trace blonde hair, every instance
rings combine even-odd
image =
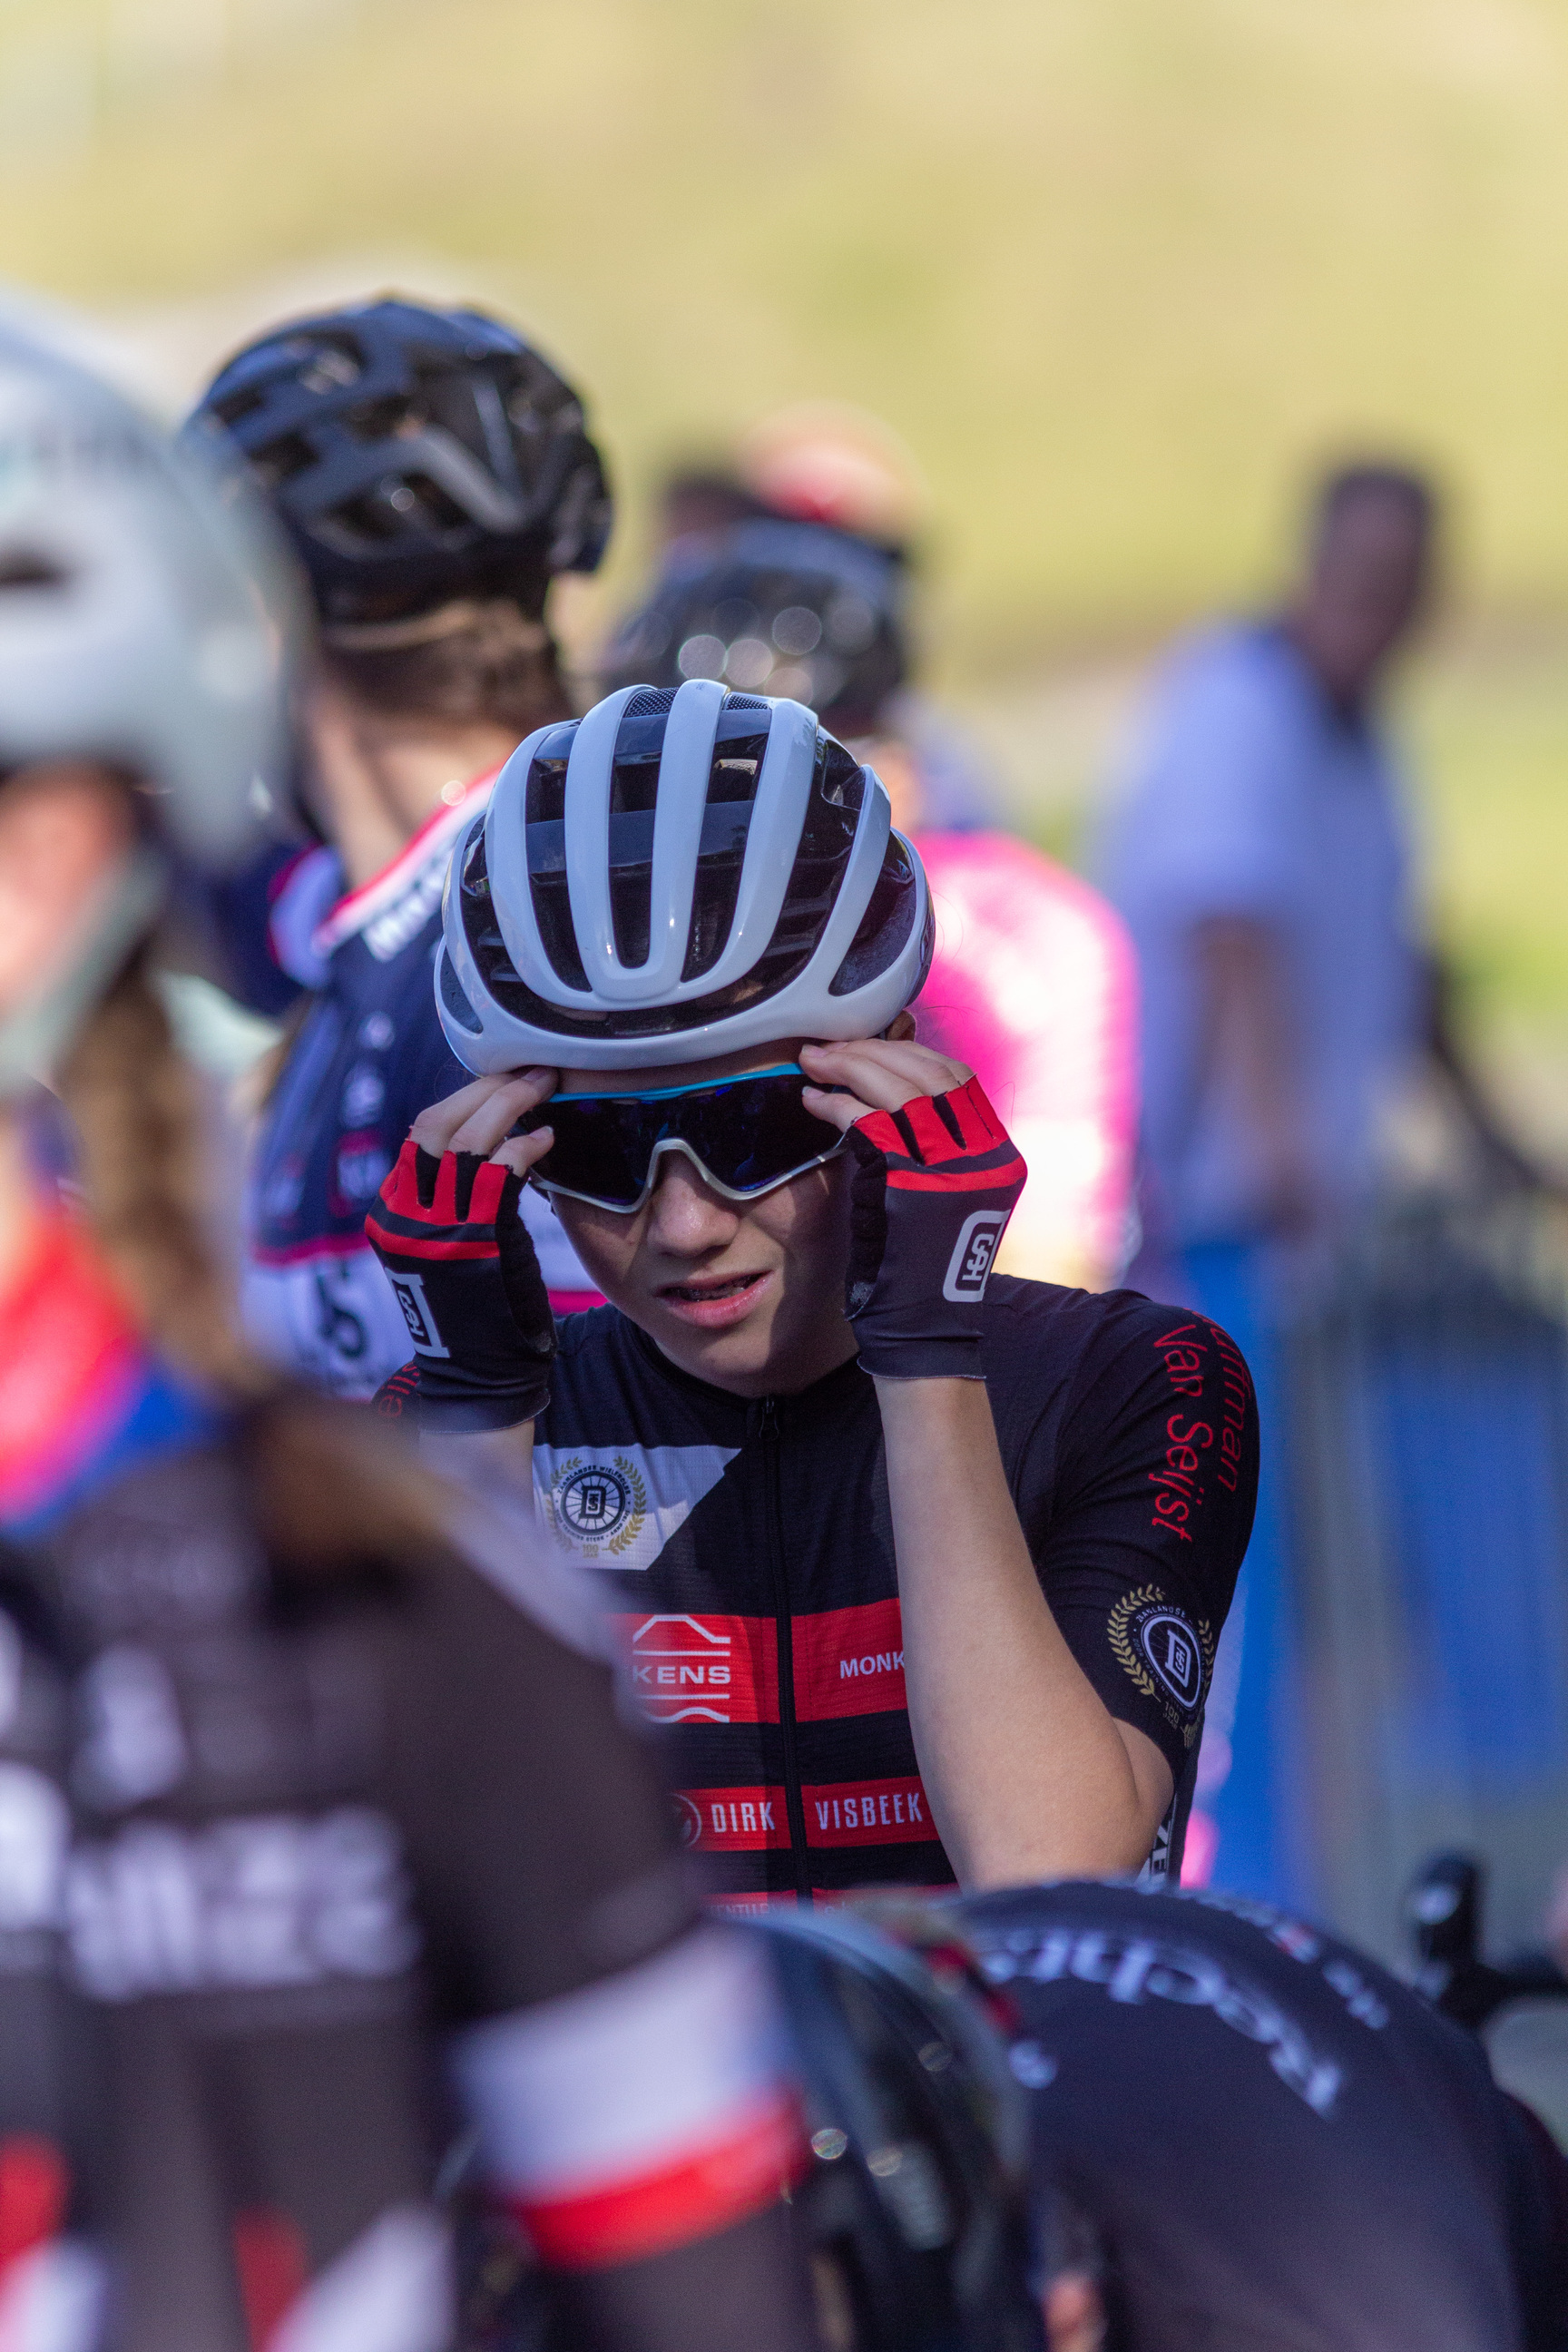
[[[89,1019],[59,1074],[61,1094],[75,1122],[85,1201],[99,1248],[156,1353],[234,1406],[247,1407],[241,1437],[260,1529],[272,1555],[291,1567],[311,1572],[371,1559],[385,1565],[424,1559],[445,1542],[443,1491],[365,1411],[290,1389],[248,1349],[238,1331],[231,1285],[209,1226],[206,1132],[197,1082],[176,1049],[167,1015],[151,982],[146,947],[134,954]]]
[[[156,1349],[179,1369],[235,1397],[258,1397],[276,1383],[239,1339],[230,1284],[209,1227],[207,1139],[196,1080],[175,1047],[167,1014],[151,982],[148,950],[139,948],[88,1019],[59,1071],[59,1090],[76,1127],[82,1186],[100,1250]]]

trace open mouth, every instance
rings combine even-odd
[[[673,1283],[661,1286],[658,1294],[662,1304],[682,1320],[702,1328],[722,1328],[745,1317],[771,1277],[766,1272],[760,1272]]]
[[[661,1289],[660,1296],[668,1299],[697,1303],[734,1297],[751,1288],[763,1278],[761,1275],[742,1274],[714,1281],[668,1285]]]

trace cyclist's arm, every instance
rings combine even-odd
[[[879,1381],[900,1589],[909,1709],[922,1778],[943,1843],[963,1886],[977,1889],[1035,1878],[1121,1873],[1142,1864],[1171,1799],[1173,1775],[1163,1754],[1143,1732],[1113,1717],[1068,1646],[1046,1599],[1006,1483],[985,1386],[957,1381]]]
[[[877,1379],[898,1570],[909,1713],[921,1775],[945,1846],[963,1885],[978,1887],[1067,1874],[1101,1874],[1136,1867],[1149,1852],[1173,1788],[1166,1762],[1135,1727],[1118,1725],[1074,1656],[1051,1613],[1007,1484],[978,1352],[972,1376],[931,1377],[943,1357],[910,1352],[911,1376],[896,1344],[876,1350]],[[889,1040],[802,1048],[809,1108],[840,1129],[966,1083],[971,1073],[901,1036],[898,1024]],[[912,1232],[903,1245],[904,1280],[920,1245]],[[934,1262],[929,1279],[941,1286],[943,1266]]]
[[[573,2341],[605,2347],[801,2347],[811,2342],[782,2188],[800,2154],[800,2127],[770,1986],[752,1947],[724,1926],[701,1922],[683,1873],[668,1799],[646,1752],[616,1717],[609,1669],[517,1607],[466,1560],[434,1567],[406,1646],[405,1685],[395,1695],[403,1802],[436,1996],[454,2029],[454,2077],[477,2129],[489,2188],[517,2215],[570,2306]],[[542,1611],[558,1623],[556,1563],[544,1561]],[[518,1591],[514,1545],[508,1586]]]
[[[982,1349],[951,1366],[940,1347],[882,1336],[872,1357],[883,1423],[903,1627],[905,1677],[914,1740],[931,1808],[962,1884],[977,1886],[1071,1873],[1107,1874],[1137,1867],[1151,1852],[1196,1717],[1173,1726],[1105,1662],[1105,1623],[1070,1641],[1052,1605],[1057,1528],[1022,1525],[999,1449]],[[1152,1479],[1165,1470],[1165,1419],[1184,1395],[1166,1392],[1165,1361],[1149,1338],[1121,1382],[1079,1419],[1084,1459],[1071,1479],[1037,1478],[1069,1537],[1063,1567],[1086,1559],[1120,1584],[1106,1606],[1140,1589],[1151,1547],[1175,1554],[1168,1580],[1182,1592],[1187,1530],[1152,1522]],[[812,1080],[806,1104],[830,1123],[875,1136],[875,1117],[963,1083],[970,1074],[895,1034],[889,1041],[801,1049]],[[992,1201],[1002,1144],[902,1184],[904,1201],[937,1198],[944,1181],[959,1185],[961,1200]],[[910,1209],[899,1210],[897,1279],[909,1290],[921,1244]],[[895,1322],[914,1333],[942,1327],[911,1291]],[[947,1241],[929,1279],[941,1286]],[[1216,1349],[1211,1365],[1217,1400],[1221,1369]],[[1218,1418],[1208,1441],[1218,1460]]]

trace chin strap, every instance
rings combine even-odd
[[[47,1082],[92,1007],[132,949],[154,923],[167,895],[169,870],[165,860],[156,850],[143,843],[127,856],[109,887],[92,926],[64,971],[0,1020],[0,1102],[15,1098]]]

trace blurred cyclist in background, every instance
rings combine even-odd
[[[368,1397],[407,1352],[404,1321],[363,1236],[363,1219],[417,1110],[458,1080],[435,1018],[429,981],[449,843],[521,735],[570,712],[545,608],[552,576],[596,567],[611,528],[610,491],[577,394],[508,327],[478,313],[385,300],[279,326],[224,366],[197,409],[192,430],[236,449],[289,534],[320,617],[321,668],[300,696],[302,799],[321,843],[272,874],[267,943],[289,980],[305,990],[265,1108],[252,1177],[244,1318],[266,1354],[346,1397]],[[552,1216],[536,1207],[538,1241],[550,1286],[571,1306],[593,1295]],[[229,898],[230,985],[255,1002],[255,891],[248,906]]]
[[[845,404],[817,401],[794,404],[769,415],[742,437],[731,458],[678,468],[668,478],[660,504],[660,555],[677,541],[708,537],[739,522],[769,519],[816,523],[881,559],[887,568],[887,592],[903,625],[921,569],[930,496],[910,450],[881,419]],[[923,822],[942,831],[976,830],[994,822],[994,795],[981,760],[960,729],[905,674],[889,696],[884,724],[919,771]]]
[[[661,1785],[621,1724],[577,1596],[550,1569],[373,1442],[374,1424],[279,1389],[238,1344],[210,1237],[200,1108],[149,979],[150,939],[178,866],[229,873],[254,845],[258,778],[282,754],[278,651],[288,616],[239,514],[134,409],[1,321],[0,326],[0,2336],[39,2352],[447,2352],[454,2325],[450,2250],[434,2190],[443,2147],[466,2122],[487,2190],[525,2226],[569,2343],[659,2348],[808,2342],[780,2196],[798,2136],[766,1981],[733,1932],[697,1922]],[[37,1070],[54,1074],[73,1120],[86,1222],[69,1213],[35,1161],[27,1100]]]
[[[1136,1086],[1131,953],[1117,919],[1092,890],[1036,850],[1002,833],[945,829],[928,806],[929,771],[901,730],[910,661],[904,574],[891,548],[818,521],[752,520],[683,540],[667,551],[663,574],[648,603],[625,623],[606,658],[611,687],[643,678],[666,688],[695,676],[804,702],[885,782],[897,824],[914,837],[930,880],[936,923],[935,953],[918,1013],[921,1040],[978,1072],[1031,1170],[997,1263],[1004,1272],[1099,1289],[1115,1277],[1128,1248]],[[816,479],[803,461],[784,472],[776,495]],[[830,472],[816,502],[826,507],[839,477]]]
[[[1026,2300],[1044,2319],[1048,2352],[1560,2352],[1568,2336],[1568,2165],[1535,2115],[1492,2083],[1482,2044],[1362,1954],[1259,1901],[1066,1881],[968,1899],[767,1924],[807,2068],[807,2118],[817,2159],[796,2201],[855,2352],[1013,2352],[1030,2340]]]

